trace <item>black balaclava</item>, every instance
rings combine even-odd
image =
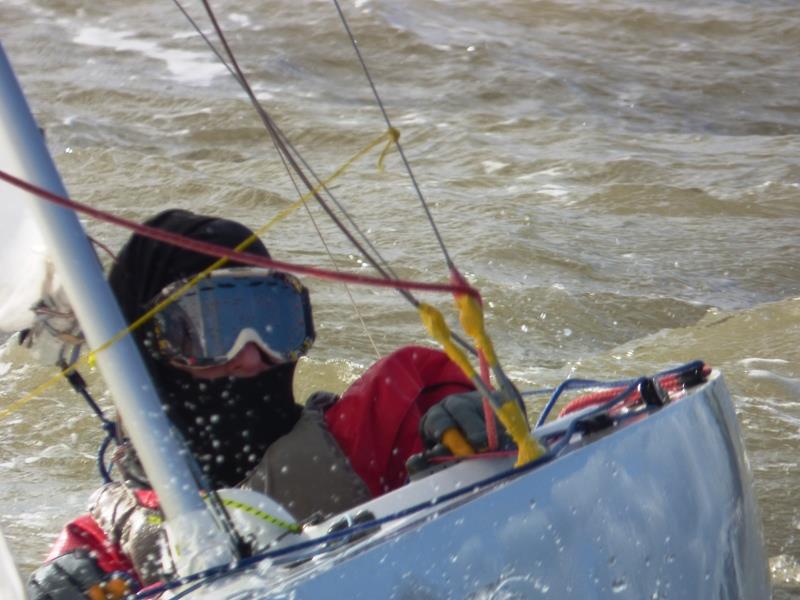
[[[253,378],[222,378],[214,380],[200,380],[160,360],[146,342],[148,328],[145,324],[134,336],[153,379],[168,417],[182,434],[213,488],[232,486],[240,482],[259,461],[270,444],[293,428],[303,409],[294,402],[292,385],[295,363],[279,365]],[[122,248],[109,275],[109,282],[127,321],[132,322],[146,311],[151,300],[170,283],[197,274],[215,262],[214,258],[149,239],[136,234]],[[203,216],[182,210],[167,210],[146,221],[147,225],[195,239],[233,248],[253,234],[241,224],[223,219]],[[260,240],[255,240],[245,251],[265,258],[270,254]]]

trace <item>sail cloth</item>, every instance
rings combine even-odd
[[[29,194],[5,182],[0,182],[0,239],[2,243],[0,254],[0,332],[14,332],[31,326],[34,320],[34,314],[30,307],[46,295],[57,295],[60,286],[41,233],[32,213]]]
[[[0,597],[9,600],[24,600],[26,597],[21,579],[12,555],[1,530],[0,531]]]
[[[29,308],[47,293],[55,295],[60,288],[46,250],[43,236],[37,225],[33,212],[35,196],[5,182],[0,182],[0,331],[13,332],[31,326],[35,315]],[[35,123],[3,49],[0,44],[0,170],[60,194],[64,195],[63,187],[44,144],[44,134]]]

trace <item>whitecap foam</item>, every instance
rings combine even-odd
[[[239,13],[230,13],[227,17],[229,21],[241,27],[248,27],[252,24],[250,18],[246,15]]]
[[[228,73],[223,65],[210,59],[207,53],[194,52],[183,50],[167,49],[155,42],[138,38],[134,32],[128,31],[116,31],[95,27],[83,27],[73,39],[75,43],[94,47],[109,48],[119,52],[135,52],[149,58],[164,62],[168,70],[176,81],[197,85],[209,85],[214,78]]]
[[[484,170],[486,174],[491,174],[496,172],[510,165],[503,162],[490,160],[486,160],[482,162]]]
[[[748,367],[754,364],[787,364],[790,362],[786,360],[778,358],[763,358],[754,357],[742,359],[738,362],[744,366]]]
[[[569,191],[562,186],[553,184],[547,184],[536,190],[537,193],[549,196],[556,198],[560,198],[568,195]]]
[[[767,370],[759,369],[747,369],[746,374],[751,378],[771,381],[781,385],[786,388],[789,392],[796,394],[800,394],[800,379],[797,379],[780,375]]]

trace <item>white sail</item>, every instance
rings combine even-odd
[[[235,555],[232,539],[207,508],[185,457],[187,453],[180,438],[173,431],[132,338],[125,336],[96,356],[98,365],[111,392],[119,416],[125,422],[127,431],[149,480],[152,484],[171,529],[175,548],[203,548],[205,553],[190,564],[197,568],[208,568],[230,563]],[[46,245],[57,250],[52,256],[89,347],[97,349],[126,326],[125,320],[102,272],[101,267],[73,211],[13,194],[6,184],[0,188],[0,205],[3,193],[9,193],[8,213],[13,221],[5,230],[14,232],[22,248],[20,258],[34,256],[33,265],[26,265],[32,272],[24,275],[29,287],[27,299],[35,298],[49,282],[45,252],[31,252]],[[61,196],[67,195],[4,51],[0,43],[0,169]],[[25,320],[25,302],[6,297],[10,307],[21,311],[8,310],[8,322],[17,325]],[[14,240],[7,240],[7,246],[1,254],[11,257],[2,264],[7,269],[17,247]],[[44,279],[36,282],[36,255],[44,262]],[[33,217],[41,230],[40,235],[31,224]],[[21,287],[12,280],[11,289],[17,290]],[[14,273],[19,274],[21,269],[13,266]],[[182,525],[191,520],[191,527]]]
[[[13,332],[29,327],[35,319],[30,307],[46,294],[55,295],[60,287],[56,282],[52,262],[49,258],[43,236],[34,217],[32,204],[36,196],[0,179],[0,331]],[[7,128],[4,135],[0,137],[0,170],[26,181],[30,172],[22,158],[28,140],[23,137],[20,130]],[[4,101],[0,110],[5,118],[13,120],[24,102],[16,97],[7,85],[0,91]]]
[[[0,597],[9,600],[24,600],[26,597],[21,579],[1,529],[0,532]]]
[[[29,327],[33,322],[34,314],[29,308],[46,294],[55,292],[54,272],[42,236],[29,207],[29,194],[5,182],[0,182],[0,258],[0,331],[13,332]],[[4,148],[0,150],[0,169],[13,174],[11,161]]]

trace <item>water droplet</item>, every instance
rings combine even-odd
[[[627,590],[628,585],[626,580],[623,578],[618,578],[613,580],[611,585],[611,589],[613,593],[617,594]]]

